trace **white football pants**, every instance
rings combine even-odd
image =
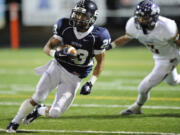
[[[66,71],[56,60],[52,60],[52,61],[45,72],[43,74],[40,80],[37,85],[36,90],[32,98],[36,103],[40,103],[46,99],[48,95],[53,89],[57,87],[57,90],[55,99],[50,109],[49,114],[50,117],[59,117],[62,113],[68,109],[72,103],[76,94],[77,91],[80,85],[81,79],[77,76]]]
[[[151,88],[159,84],[164,80],[169,84],[171,85],[180,84],[180,75],[178,75],[176,67],[178,65],[178,61],[176,60],[170,62],[169,60],[155,60],[155,65],[151,73],[145,77],[143,81],[140,84],[138,88],[138,97],[136,103],[140,105],[142,105],[148,100],[149,96],[149,92]]]

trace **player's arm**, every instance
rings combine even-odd
[[[67,56],[71,58],[72,57],[73,59],[76,55],[77,54],[73,54],[76,52],[68,51],[68,46],[72,46],[70,45],[60,45],[61,41],[61,40],[58,39],[53,36],[54,37],[51,37],[44,47],[43,50],[47,55],[57,58],[57,59],[61,57],[62,56]],[[58,45],[58,49],[55,50],[54,48],[57,47]]]
[[[96,66],[93,72],[93,76],[94,76],[98,77],[104,68],[105,58],[105,52],[102,53],[97,55],[96,54],[95,58],[97,62]]]
[[[133,39],[127,34],[126,34],[122,36],[113,41],[111,44],[114,44],[114,47],[121,46],[126,44]]]
[[[111,50],[109,49],[116,48],[118,46],[122,46],[128,43],[128,42],[132,40],[132,38],[127,34],[124,35],[114,40],[106,50]]]
[[[89,81],[85,83],[81,89],[80,95],[81,94],[85,95],[90,94],[91,90],[92,87],[95,82],[99,76],[102,71],[104,67],[105,57],[105,51],[108,45],[109,47],[111,40],[111,39],[110,35],[107,29],[101,29],[101,34],[99,34],[99,38],[96,41],[93,48],[95,59],[96,59],[97,63],[93,71],[93,73]]]
[[[96,58],[97,63],[93,71],[93,73],[89,81],[85,83],[81,89],[80,95],[81,94],[86,95],[90,94],[92,86],[93,86],[98,77],[101,73],[104,67],[105,59],[105,52],[102,53],[97,55],[95,55],[95,60]]]
[[[56,51],[53,49],[62,42],[61,41],[53,37],[51,37],[46,44],[43,49],[44,53],[50,56],[54,57]]]
[[[65,24],[65,20],[67,19],[63,18],[61,19],[59,19],[55,25],[53,27],[53,32],[54,34],[49,40],[44,47],[43,50],[47,55],[54,57],[58,57],[64,55],[62,56],[67,55],[68,55],[66,51],[67,47],[66,48],[61,45],[63,39],[62,34],[62,30],[63,32],[65,28],[66,28],[64,24]],[[53,49],[56,47],[59,46],[59,48],[58,50]],[[60,45],[62,46],[60,48],[59,44]]]

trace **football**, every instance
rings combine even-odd
[[[59,46],[57,49],[58,51],[63,49],[66,48],[67,48],[66,51],[67,54],[71,54],[71,55],[76,57],[77,55],[77,51],[73,46],[69,45],[62,45],[64,46]]]

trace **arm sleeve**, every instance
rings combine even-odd
[[[132,39],[136,38],[136,30],[134,17],[133,17],[129,19],[126,24],[125,30],[127,35]]]
[[[53,37],[61,41],[62,41],[62,35],[63,23],[63,19],[59,19],[55,25],[54,23],[53,30],[53,35],[54,33]]]
[[[166,35],[166,39],[169,40],[175,40],[176,38],[177,35],[178,37],[178,30],[177,25],[175,21],[171,21],[169,22],[168,22],[167,26]]]
[[[100,34],[99,39],[98,37],[96,44],[95,42],[94,51],[94,55],[96,55],[100,54],[104,52],[106,48],[108,48],[109,45],[110,47],[111,39],[111,38],[108,30],[106,29],[104,29]]]

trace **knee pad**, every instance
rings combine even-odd
[[[57,118],[60,117],[61,113],[61,110],[60,109],[56,107],[57,108],[51,108],[49,112],[49,116],[53,118]]]

